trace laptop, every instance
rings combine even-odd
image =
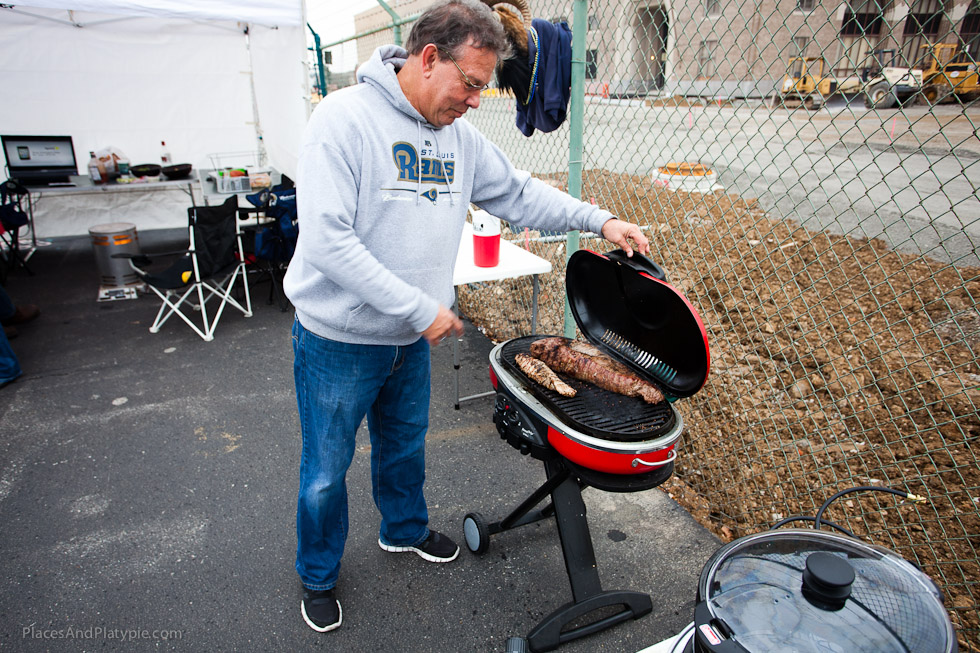
[[[78,174],[72,136],[24,136],[2,135],[0,139],[5,156],[8,177],[30,187],[59,186],[72,185],[70,177]]]

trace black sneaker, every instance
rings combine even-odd
[[[437,532],[430,530],[429,536],[420,544],[413,546],[398,546],[386,544],[379,539],[379,546],[384,550],[390,552],[414,552],[429,562],[444,563],[452,561],[458,556],[460,549],[450,538]]]
[[[301,610],[304,621],[314,630],[318,632],[327,632],[340,627],[342,620],[342,610],[339,602],[334,596],[334,589],[322,591],[311,590],[304,587],[303,599],[301,605]]]

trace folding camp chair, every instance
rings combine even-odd
[[[27,259],[30,253],[25,255],[20,246],[20,229],[31,225],[30,214],[30,197],[29,190],[16,180],[9,179],[0,184],[0,255],[4,260],[3,279],[7,272],[19,266],[32,275],[34,274],[27,265]]]
[[[227,304],[242,312],[245,317],[251,317],[252,310],[243,252],[242,237],[238,222],[238,200],[235,194],[218,206],[193,206],[188,209],[189,248],[185,251],[154,255],[140,254],[114,254],[114,258],[128,258],[132,267],[140,278],[163,302],[150,329],[150,333],[157,333],[161,326],[175,313],[207,342],[213,340],[216,327]],[[170,267],[158,274],[144,270],[153,258],[182,254]],[[231,295],[239,278],[244,288],[244,306]],[[181,309],[187,306],[199,311],[202,328]],[[212,318],[208,316],[207,303],[214,298],[221,300]]]
[[[254,244],[252,253],[258,266],[270,281],[269,305],[277,301],[281,311],[287,311],[288,302],[282,290],[281,281],[287,267],[294,253],[298,236],[298,216],[296,202],[296,190],[293,182],[287,175],[282,175],[280,184],[245,197],[256,208],[243,208],[239,209],[242,220],[258,218],[257,224],[245,228],[254,234]]]

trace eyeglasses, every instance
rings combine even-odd
[[[458,70],[467,89],[474,91],[482,91],[488,89],[491,83],[488,83],[483,85],[472,82],[466,74],[460,67],[453,57],[450,52],[442,48],[438,48],[440,52],[444,53]]]

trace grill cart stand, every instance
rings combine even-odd
[[[630,619],[638,619],[652,612],[652,601],[649,595],[635,591],[602,589],[584,503],[581,491],[589,485],[608,491],[638,491],[653,488],[667,480],[673,472],[673,462],[651,472],[632,478],[590,471],[554,454],[544,459],[547,480],[503,520],[488,524],[480,513],[468,513],[463,520],[466,545],[473,553],[482,554],[487,550],[490,536],[551,517],[555,519],[573,599],[548,615],[531,630],[527,637],[531,651],[550,651],[562,644],[606,629]],[[570,624],[597,610],[619,606],[619,611],[585,624],[569,628]],[[551,501],[541,509],[534,509],[550,495]]]

